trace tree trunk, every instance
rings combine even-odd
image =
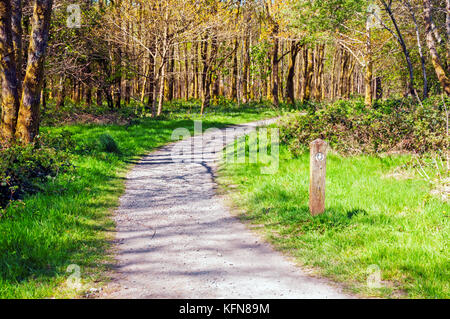
[[[115,106],[117,109],[121,108],[122,92],[122,51],[120,47],[117,50],[115,57],[115,72],[114,79],[115,77],[114,86],[114,92]]]
[[[288,98],[290,104],[294,105],[295,107],[294,85],[294,80],[295,70],[296,60],[299,50],[300,46],[298,42],[294,41],[291,42],[290,53],[290,58],[289,62],[288,73],[286,83],[286,94]]]
[[[413,69],[409,53],[402,35],[395,18],[391,9],[391,4],[388,5],[384,0],[381,1],[391,20],[395,28],[397,34],[396,38],[399,43],[401,47],[407,63],[407,66],[409,74],[409,78],[408,89],[411,95],[415,95],[414,86],[414,78]]]
[[[435,71],[444,92],[448,95],[450,95],[450,81],[446,74],[444,69],[442,65],[437,51],[436,46],[435,40],[433,36],[432,29],[431,3],[430,0],[424,0],[423,2],[424,8],[424,12],[425,28],[427,44]]]
[[[199,78],[198,59],[198,42],[195,42],[193,46],[193,77],[194,75],[193,88],[194,98],[197,99],[199,98]]]
[[[419,29],[418,23],[415,16],[414,10],[411,5],[409,1],[410,0],[406,0],[406,4],[411,15],[412,19],[414,23],[416,36],[417,45],[420,58],[423,77],[423,97],[425,100],[428,96],[428,85],[426,69],[425,58],[422,51],[422,45],[421,45]],[[446,1],[450,2],[450,0]]]
[[[271,64],[272,68],[271,87],[272,102],[277,108],[279,105],[279,85],[278,81],[279,73],[279,61],[278,56],[279,42],[278,35],[279,27],[277,23],[274,23],[272,30],[272,50],[271,59],[272,57]]]
[[[233,101],[237,101],[237,91],[238,71],[238,42],[237,37],[234,42],[233,65],[232,68],[231,93],[231,98]]]
[[[366,29],[366,41],[365,64],[365,76],[364,80],[365,86],[365,105],[369,107],[372,106],[373,93],[372,88],[373,67],[372,54],[371,33],[369,24],[367,22]]]
[[[174,97],[174,77],[175,57],[175,50],[174,46],[172,46],[169,55],[168,67],[167,82],[167,99],[168,101],[172,101]]]
[[[102,106],[103,99],[102,95],[102,91],[101,88],[97,88],[96,93],[96,102],[97,106]]]
[[[242,98],[243,104],[248,103],[249,99],[249,85],[248,81],[249,75],[250,60],[249,43],[248,24],[246,24],[246,30],[244,33],[243,55],[243,62],[242,83],[242,94],[243,94]]]
[[[61,76],[59,82],[57,95],[56,104],[56,108],[59,109],[64,106],[65,98],[65,93],[66,95],[65,88],[65,83],[64,78],[65,77]]]
[[[45,112],[47,107],[48,94],[47,89],[47,82],[44,78],[43,85],[41,93],[41,100],[42,108],[43,112]]]
[[[383,91],[381,77],[376,77],[375,82],[375,90],[376,100],[381,100],[383,96]]]
[[[32,28],[28,54],[28,62],[23,84],[23,91],[19,111],[16,133],[16,137],[24,143],[31,143],[39,132],[40,102],[40,94],[42,87],[44,72],[44,65],[45,53],[47,46],[53,0],[36,0],[35,3],[32,21]]]
[[[311,86],[313,75],[314,70],[313,55],[313,50],[310,48],[305,47],[303,54],[304,60],[304,89],[302,98],[302,102],[309,101],[311,96]]]
[[[19,97],[22,91],[23,69],[22,71],[23,65],[23,56],[22,33],[23,33],[22,26],[22,0],[11,0],[12,14],[12,18],[11,22],[12,30],[12,39],[14,46],[14,54],[15,58],[18,87]]]
[[[351,94],[354,92],[352,92],[353,90],[352,85],[354,69],[356,65],[356,60],[354,59],[351,60],[350,66],[346,71],[345,82],[346,80],[346,85],[345,98],[349,99]]]
[[[115,108],[114,107],[114,103],[112,95],[110,86],[108,85],[107,87],[103,88],[107,102],[108,107],[111,109]]]
[[[186,102],[188,100],[189,100],[190,93],[189,90],[189,66],[188,53],[188,49],[187,42],[184,47],[184,60],[185,64],[184,85],[184,92]]]
[[[11,19],[11,7],[9,1],[0,1],[0,54],[1,72],[0,73],[2,85],[1,113],[0,124],[0,142],[9,142],[14,138],[17,119],[17,114],[19,107],[19,99],[17,73],[16,66],[16,62],[14,58],[14,48],[12,40]]]
[[[201,111],[201,115],[203,115],[206,108],[210,106],[211,93],[212,73],[212,64],[217,54],[218,46],[217,39],[214,34],[211,38],[211,51],[208,59],[208,33],[205,37],[204,46],[202,49],[203,71],[202,77],[203,89]]]
[[[315,93],[314,95],[316,100],[319,101],[323,100],[324,93],[323,82],[324,59],[325,48],[325,44],[319,44],[318,47],[318,52],[316,62],[317,60],[317,80],[315,88]]]
[[[148,83],[148,89],[149,91],[147,104],[150,106],[153,106],[155,98],[156,98],[155,91],[156,84],[155,73],[155,61],[154,54],[156,54],[154,41],[151,42],[152,48],[151,46],[152,53],[149,53],[149,63],[148,68],[149,66],[148,76],[149,74]],[[153,115],[157,114],[156,113],[152,107],[152,110],[154,114]]]
[[[446,48],[447,49],[446,51],[447,71],[449,75],[450,73],[450,0],[446,0],[446,31],[447,35]]]
[[[165,61],[163,61],[163,64],[161,68],[159,84],[158,104],[158,108],[157,111],[156,116],[160,116],[162,112],[162,108],[164,100],[165,72],[165,64],[164,66]]]
[[[343,99],[346,95],[346,85],[347,81],[345,76],[348,68],[349,58],[349,53],[343,48],[341,48],[341,64],[339,80],[339,97]]]
[[[337,63],[339,50],[335,45],[335,51],[333,55],[332,68],[332,73],[330,77],[330,96],[332,101],[334,101],[336,93],[335,87],[336,85],[336,77]]]

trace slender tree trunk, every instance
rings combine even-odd
[[[165,74],[166,65],[170,47],[168,47],[169,42],[168,35],[169,29],[168,22],[166,22],[164,29],[163,40],[162,45],[164,52],[162,55],[161,60],[161,64],[159,74],[160,74],[159,79],[159,86],[158,107],[156,115],[156,116],[160,116],[162,112],[162,110],[164,99]],[[168,17],[168,13],[166,13],[166,21],[167,21]]]
[[[242,94],[243,92],[242,100],[244,104],[249,102],[249,85],[248,81],[249,75],[250,60],[249,43],[249,32],[248,27],[249,19],[246,20],[248,20],[246,24],[244,35],[243,54],[243,61],[242,82]]]
[[[353,93],[352,83],[353,79],[354,69],[356,65],[356,63],[355,59],[352,59],[350,66],[346,71],[345,82],[346,80],[346,85],[345,98],[349,99],[351,94]]]
[[[87,88],[86,86],[85,95],[85,100],[87,105],[90,106],[92,105],[92,87],[88,84]]]
[[[115,57],[115,69],[116,67],[115,73],[114,90],[115,88],[114,96],[115,102],[115,106],[118,110],[121,106],[122,94],[122,69],[121,71],[122,65],[122,51],[120,47],[118,47]]]
[[[338,55],[339,51],[337,47],[335,45],[335,51],[333,55],[332,69],[332,73],[330,77],[330,96],[332,101],[334,101],[335,97],[335,91],[336,93],[335,87],[336,79],[336,74]]]
[[[184,85],[184,92],[186,102],[188,100],[189,100],[190,93],[189,90],[189,66],[188,53],[188,49],[187,42],[184,47],[184,60],[185,64]]]
[[[164,100],[164,92],[165,74],[165,67],[164,64],[161,68],[161,70],[159,78],[160,78],[159,83],[158,105],[156,117],[157,116],[160,116],[162,112],[162,108]]]
[[[44,78],[43,85],[41,93],[41,100],[42,108],[43,112],[45,112],[47,107],[48,94],[47,89],[47,82]]]
[[[59,109],[64,106],[66,92],[65,89],[65,83],[64,78],[62,75],[59,80],[57,96],[56,103],[56,108]]]
[[[383,91],[381,77],[376,77],[375,82],[375,92],[376,100],[381,100],[383,96]]]
[[[432,28],[431,4],[430,0],[423,0],[424,12],[425,28],[427,44],[435,71],[443,90],[447,95],[450,95],[450,81],[445,72],[440,60],[439,55],[436,48],[436,44],[433,35]]]
[[[339,97],[343,99],[346,95],[346,77],[345,79],[346,72],[348,68],[349,57],[349,53],[343,48],[341,48],[341,65],[339,79]]]
[[[323,98],[324,93],[323,82],[324,59],[325,48],[325,44],[320,44],[318,45],[317,64],[317,80],[315,88],[315,93],[314,95],[316,100],[321,101]]]
[[[372,86],[373,68],[372,54],[371,33],[370,26],[367,22],[366,29],[366,41],[365,64],[365,76],[364,80],[365,84],[365,105],[369,107],[372,106],[372,102],[373,96]]]
[[[450,0],[446,0],[446,31],[447,35],[446,48],[446,53],[447,69],[447,73],[450,74]]]
[[[279,27],[277,23],[273,23],[271,35],[272,35],[272,44],[271,63],[272,69],[271,88],[272,102],[277,108],[279,105],[279,82],[278,84],[279,78],[279,61],[278,57],[279,43],[278,35]]]
[[[148,64],[149,69],[148,88],[148,98],[147,105],[152,106],[153,106],[156,97],[155,93],[156,81],[155,68],[156,70],[155,63],[155,57],[156,53],[155,48],[156,47],[155,42],[151,40],[151,47],[152,53],[149,53],[149,66]],[[153,116],[157,115],[154,109],[154,108],[152,108]]]
[[[210,106],[211,93],[210,86],[211,88],[213,70],[212,69],[212,64],[217,54],[218,48],[217,38],[215,34],[211,37],[211,50],[209,58],[207,53],[208,43],[207,41],[208,37],[208,33],[205,37],[204,46],[202,49],[203,69],[202,79],[203,85],[203,92],[201,110],[201,114],[203,115],[206,108]]]
[[[311,86],[313,75],[314,70],[313,55],[313,50],[310,48],[305,47],[305,49],[303,53],[304,57],[304,88],[303,92],[302,101],[303,102],[309,101],[311,96]]]
[[[208,68],[208,34],[206,34],[203,39],[200,50],[201,51],[200,56],[202,63],[201,85],[202,89],[202,99],[201,114],[203,114],[205,102],[209,103],[210,92],[209,87],[209,85],[207,88]]]
[[[396,38],[399,43],[401,47],[406,60],[409,74],[409,78],[408,89],[411,95],[415,95],[414,86],[414,78],[413,69],[409,53],[402,35],[390,6],[390,4],[388,4],[383,0],[381,1],[391,20],[395,28],[397,34]]]
[[[199,77],[198,60],[199,56],[198,51],[198,42],[195,42],[193,46],[193,77],[194,75],[193,88],[194,98],[197,99],[199,98]]]
[[[111,91],[111,87],[108,85],[107,87],[103,88],[107,102],[108,107],[111,109],[115,108],[114,107],[114,104],[112,95]]]
[[[36,0],[35,3],[32,21],[32,27],[30,43],[28,52],[28,62],[23,84],[23,91],[19,111],[16,133],[16,137],[24,143],[31,143],[39,131],[40,103],[40,94],[42,87],[44,72],[44,65],[45,53],[47,46],[53,0]]]
[[[96,105],[98,106],[102,106],[103,102],[103,99],[102,92],[101,88],[97,88],[96,93]]]
[[[290,56],[288,69],[288,73],[286,83],[286,94],[288,98],[290,104],[295,105],[294,87],[294,83],[295,69],[296,61],[300,46],[298,42],[294,41],[291,42],[290,52]]]
[[[422,45],[421,45],[419,29],[418,23],[415,16],[414,10],[411,5],[409,1],[410,0],[406,0],[406,4],[411,15],[412,19],[414,23],[416,36],[417,45],[420,58],[422,71],[423,79],[423,97],[425,100],[428,96],[428,83],[427,78],[426,67],[425,58],[422,51]],[[446,0],[449,2],[450,0]]]
[[[237,101],[237,91],[238,71],[238,42],[237,37],[234,42],[233,65],[232,68],[231,93],[231,98],[233,101]]]
[[[140,100],[143,105],[145,103],[145,99],[147,95],[148,83],[148,79],[150,75],[150,67],[146,65],[144,65],[144,76],[142,85],[141,89]]]
[[[169,54],[168,69],[167,80],[168,84],[167,88],[168,90],[167,99],[168,101],[172,101],[174,97],[174,77],[175,57],[175,50],[174,46],[172,46]]]
[[[125,89],[124,95],[124,101],[126,105],[129,105],[131,101],[131,93],[132,89],[131,85],[132,85],[131,81],[128,77],[126,73],[123,77],[122,75]],[[129,61],[130,47],[130,41],[129,36],[127,36],[125,49],[126,51],[125,59],[126,60],[122,59],[122,67],[124,70],[127,66],[127,61]],[[127,22],[127,32],[129,35],[130,31],[130,24],[131,23]]]

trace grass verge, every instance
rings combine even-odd
[[[323,215],[311,218],[308,207],[309,169],[309,153],[294,158],[285,145],[281,145],[279,170],[274,175],[261,175],[261,164],[236,164],[224,163],[219,173],[219,183],[237,208],[244,213],[239,216],[250,223],[277,248],[293,256],[303,265],[313,268],[320,274],[342,283],[352,291],[366,296],[424,298],[450,298],[449,217],[450,208],[448,203],[430,195],[430,184],[415,178],[399,178],[389,173],[408,160],[408,156],[367,156],[345,157],[330,154],[327,160],[326,211]],[[379,269],[381,274],[381,288],[369,288],[366,278]]]

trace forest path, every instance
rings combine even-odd
[[[197,163],[184,163],[172,160],[174,148],[198,142],[201,136],[192,137],[166,146],[144,157],[127,176],[126,191],[122,198],[115,218],[117,225],[117,254],[118,264],[111,283],[100,297],[105,298],[350,298],[327,280],[312,277],[280,253],[274,250],[231,214],[220,198],[215,193],[214,172],[222,152],[213,150],[221,144],[212,133],[203,134],[204,160]],[[265,120],[236,126],[248,130],[271,123]]]

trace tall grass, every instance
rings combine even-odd
[[[417,177],[392,174],[394,169],[410,161],[410,156],[367,156],[345,157],[330,154],[327,161],[326,210],[323,215],[311,217],[308,207],[309,167],[309,154],[305,153],[297,158],[293,157],[286,146],[281,146],[280,170],[274,175],[261,175],[259,164],[223,164],[220,181],[224,189],[228,189],[235,205],[245,212],[240,216],[253,224],[278,248],[295,257],[305,266],[314,268],[319,273],[343,283],[355,292],[372,296],[424,298],[450,298],[449,214],[450,210],[449,204],[430,194],[431,185]],[[382,288],[376,289],[367,287],[366,281],[373,267],[381,269]]]

